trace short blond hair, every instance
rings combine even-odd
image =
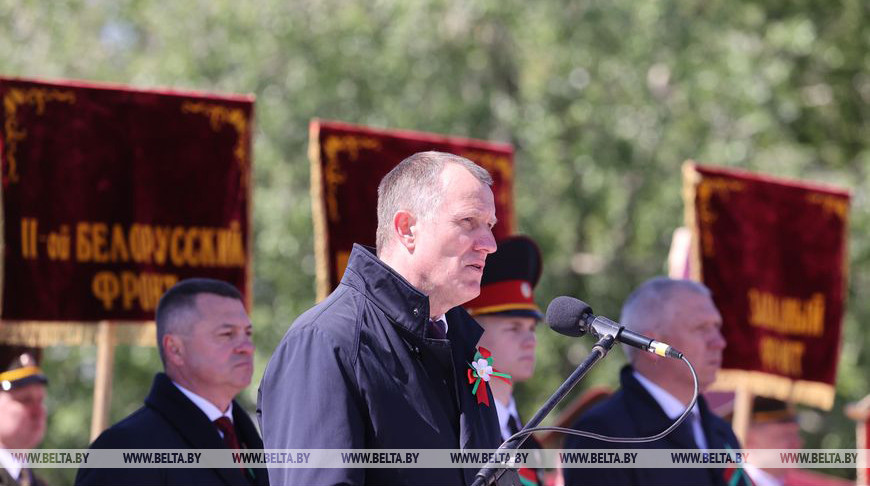
[[[376,245],[378,255],[389,243],[393,217],[397,211],[406,210],[414,214],[418,219],[428,220],[440,206],[442,189],[440,181],[440,176],[446,164],[456,164],[465,168],[481,182],[490,186],[494,183],[488,171],[466,158],[452,154],[434,151],[415,153],[403,160],[386,175],[379,184],[377,208],[378,222],[376,237]]]

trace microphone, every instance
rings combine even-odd
[[[682,359],[683,354],[667,344],[628,330],[623,326],[605,317],[594,315],[590,306],[578,299],[567,296],[561,296],[554,299],[547,308],[546,321],[553,330],[564,335],[578,337],[590,332],[597,337],[608,335],[612,336],[618,341],[624,344],[661,356]]]

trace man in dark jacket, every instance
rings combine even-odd
[[[383,178],[378,189],[377,253],[355,244],[341,283],[328,298],[299,317],[284,337],[269,362],[260,386],[258,412],[266,449],[494,449],[500,444],[498,424],[489,388],[484,382],[481,394],[473,394],[468,379],[468,363],[472,362],[482,330],[459,305],[478,295],[486,256],[497,248],[491,230],[496,221],[490,175],[467,159],[448,154],[428,152],[411,155]],[[269,470],[271,483],[288,485],[375,484],[403,485],[470,484],[477,470],[396,468],[317,469],[277,468]]]
[[[644,283],[630,295],[623,306],[621,322],[626,328],[671,345],[683,353],[694,366],[698,376],[700,393],[712,384],[721,365],[723,350],[726,344],[720,332],[722,321],[706,287],[696,282],[663,278],[655,278]],[[616,393],[581,416],[573,428],[616,437],[644,437],[654,435],[668,428],[690,402],[693,391],[693,380],[687,367],[681,361],[663,358],[625,346],[631,364],[621,371],[621,388]],[[580,468],[564,467],[565,485],[660,485],[665,486],[744,485],[749,484],[743,470],[722,468],[643,469],[637,468]],[[617,444],[571,435],[565,442],[565,449],[639,448],[700,449],[740,450],[740,445],[729,424],[710,411],[703,397],[699,397],[697,406],[681,425],[667,437],[651,443],[635,444]]]
[[[92,445],[91,449],[262,449],[263,445],[254,424],[247,414],[233,398],[249,384],[252,376],[254,346],[251,340],[252,327],[237,289],[224,282],[208,279],[187,279],[173,286],[160,300],[156,315],[158,347],[166,372],[157,374],[143,407],[102,433]],[[268,485],[267,471],[262,468],[241,469],[228,464],[228,468],[177,468],[153,467],[141,469],[79,469],[75,485]]]

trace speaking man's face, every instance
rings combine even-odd
[[[428,218],[415,221],[415,236],[414,263],[421,278],[420,290],[429,295],[431,308],[442,312],[466,302],[478,296],[480,292],[480,283],[487,255],[497,250],[492,228],[496,222],[494,198],[489,186],[479,181],[465,168],[456,164],[446,164],[441,175],[442,191],[440,207]]]
[[[7,391],[0,391],[0,446],[9,449],[30,449],[38,446],[44,436],[46,424],[46,410],[44,404],[46,386],[40,383],[34,383]]]

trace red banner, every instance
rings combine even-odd
[[[862,452],[860,455],[861,463],[859,463],[859,475],[858,473],[859,484],[865,485],[870,484],[870,461],[867,456],[867,449],[870,448],[870,429],[866,420],[859,426],[859,432],[863,437],[858,441],[857,446]]]
[[[253,97],[136,91],[118,86],[98,86],[80,83],[54,83],[0,78],[0,159],[2,163],[3,266],[1,316],[5,325],[17,321],[151,321],[158,299],[167,288],[180,279],[197,276],[217,278],[232,283],[248,296],[250,266],[251,134]]]
[[[844,409],[845,415],[856,422],[856,449],[858,453],[856,468],[857,470],[857,476],[855,484],[859,486],[867,486],[870,482],[870,458],[868,458],[868,449],[870,449],[870,426],[868,426],[868,419],[870,419],[870,394],[857,402],[846,405]]]
[[[835,378],[840,345],[847,263],[847,237],[850,197],[847,192],[797,182],[780,180],[737,171],[687,164],[684,171],[687,200],[687,221],[694,231],[694,272],[712,291],[715,302],[723,317],[723,334],[728,344],[723,357],[723,369],[714,388],[731,389],[744,385],[754,394],[830,409],[833,403]]]
[[[497,240],[514,233],[513,180],[513,149],[510,145],[417,132],[375,129],[343,123],[312,120],[310,127],[310,155],[312,170],[312,195],[316,241],[318,298],[323,299],[339,282],[354,242],[374,246],[377,223],[377,186],[384,175],[405,158],[417,152],[433,150],[451,153],[465,157],[487,169],[493,177],[496,211],[499,221],[494,230]]]

